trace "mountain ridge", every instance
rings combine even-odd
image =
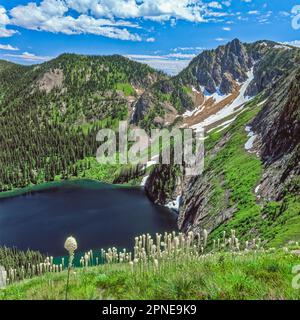
[[[166,80],[160,84],[156,84],[142,95],[136,103],[135,110],[133,117],[133,123],[148,129],[152,127],[163,127],[165,122],[171,124],[174,122],[178,123],[178,117],[180,117],[187,111],[191,111],[198,107],[199,101],[203,101],[207,95],[212,97],[217,93],[224,96],[238,92],[240,84],[244,82],[247,78],[247,72],[254,66],[254,78],[247,91],[248,95],[253,96],[264,90],[270,82],[273,82],[293,65],[299,63],[299,48],[289,46],[267,40],[263,40],[248,44],[240,42],[237,38],[226,44],[211,50],[205,50],[192,60],[188,66],[177,75]],[[208,103],[207,109],[216,102],[211,99]],[[277,62],[275,58],[281,63],[276,70],[275,66]],[[154,110],[161,116],[157,120]],[[150,118],[145,124],[144,118]]]

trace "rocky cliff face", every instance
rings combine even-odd
[[[183,82],[192,82],[197,85],[198,88],[203,87],[207,92],[212,93],[216,92],[218,87],[223,94],[226,94],[232,92],[234,81],[244,82],[247,77],[246,73],[252,66],[254,62],[253,58],[249,55],[245,46],[237,39],[236,39],[224,46],[220,46],[215,50],[205,51],[193,60],[187,69],[184,70],[179,76]]]
[[[150,199],[157,204],[164,205],[173,200],[182,193],[184,187],[184,183],[182,177],[182,173],[180,168],[176,166],[161,165],[159,166],[155,166],[151,174],[147,180],[145,187],[146,192]]]
[[[240,126],[230,127],[207,154],[207,168],[203,175],[190,180],[187,187],[184,191],[178,224],[180,228],[185,231],[190,230],[200,231],[205,228],[211,232],[216,232],[226,226],[232,225],[243,230],[243,224],[251,229],[250,233],[255,236],[270,237],[270,242],[280,234],[285,232],[293,235],[298,240],[300,236],[300,232],[295,231],[291,233],[290,228],[296,227],[299,217],[299,206],[300,141],[300,119],[299,115],[300,97],[299,93],[300,77],[300,69],[285,79],[281,79],[274,86],[271,94],[265,103],[257,101],[249,105],[249,109],[262,108],[251,121],[251,111],[247,111],[239,117]],[[243,129],[247,124],[255,138],[250,150],[242,150],[249,137],[243,139]],[[270,209],[273,206],[277,207],[275,217]],[[295,215],[289,222],[289,215],[293,211]],[[292,199],[293,204],[288,207],[288,199]],[[240,139],[239,146],[234,144]],[[249,152],[249,157],[244,155]],[[243,161],[249,161],[248,165]],[[282,225],[278,226],[279,220]]]
[[[190,88],[184,86],[174,78],[172,79],[167,79],[156,83],[149,89],[144,92],[134,105],[134,112],[132,118],[132,123],[147,129],[164,126],[174,122],[177,116],[187,110],[192,110],[194,107],[194,102],[195,96]]]
[[[236,114],[231,125],[214,129],[208,136],[206,142],[205,171],[201,176],[190,178],[182,178],[182,196],[178,224],[182,232],[191,230],[198,232],[205,229],[218,235],[221,231],[236,227],[243,236],[260,236],[270,243],[283,243],[286,238],[300,239],[300,220],[299,216],[300,208],[300,164],[300,70],[293,70],[299,61],[299,49],[277,44],[273,42],[263,41],[248,45],[235,41],[214,51],[205,52],[193,60],[190,66],[178,76],[195,85],[205,86],[206,90],[212,92],[218,88],[224,92],[231,89],[231,81],[243,81],[248,68],[254,65],[254,77],[244,94],[258,96],[247,103],[243,111]],[[176,196],[178,191],[176,184],[168,184],[169,171],[158,167],[150,176],[147,190],[150,197],[160,203],[168,200],[170,196]],[[174,175],[171,180],[175,181]]]
[[[300,51],[296,48],[285,45],[275,43],[271,42],[261,41],[257,43],[252,45],[248,45],[248,50],[256,62],[254,66],[254,79],[251,84],[247,90],[246,94],[250,96],[256,95],[266,89],[271,89],[273,84],[282,77],[287,77],[294,68],[299,65],[300,59]]]
[[[258,133],[260,144],[260,156],[265,165],[265,169],[260,190],[261,196],[270,200],[277,200],[282,198],[287,187],[294,177],[299,176],[300,170],[300,68],[286,78],[276,83],[273,88],[273,92],[264,107],[257,116],[252,123],[254,131]]]

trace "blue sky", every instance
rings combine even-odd
[[[300,4],[300,0],[223,0],[219,1],[199,0],[45,0],[41,1],[19,0],[0,0],[0,58],[26,64],[38,63],[54,57],[65,52],[102,55],[118,53],[163,69],[170,73],[175,73],[186,65],[194,55],[205,49],[214,48],[235,38],[248,42],[264,39],[300,44],[300,30],[292,29],[292,20],[295,15],[291,13],[293,6]]]

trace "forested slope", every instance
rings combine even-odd
[[[65,178],[78,175],[78,173],[90,168],[92,161],[95,165],[95,159],[78,162],[89,157],[94,157],[96,153],[96,133],[102,127],[114,127],[119,120],[127,120],[132,112],[132,104],[147,87],[166,76],[152,69],[146,65],[135,62],[121,56],[83,56],[64,54],[53,60],[36,66],[25,67],[0,60],[0,165],[3,169],[0,173],[0,190],[6,190],[52,180],[58,176]]]

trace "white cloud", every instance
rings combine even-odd
[[[18,34],[19,32],[15,30],[10,29],[6,29],[6,28],[0,26],[0,38],[3,37],[1,38],[5,38],[13,36],[14,34]]]
[[[5,57],[13,58],[18,60],[22,60],[34,62],[39,62],[46,61],[51,59],[51,57],[43,56],[38,56],[34,54],[28,52],[24,52],[21,54],[4,54]]]
[[[222,9],[222,5],[219,3],[215,1],[211,1],[213,2],[208,3],[208,7],[212,8],[221,9]]]
[[[171,18],[170,21],[170,23],[171,27],[175,27],[177,23],[176,19],[175,18]]]
[[[158,60],[156,56],[153,56],[152,59],[150,55],[149,59],[147,59],[139,58],[130,56],[129,58],[138,62],[147,64],[153,68],[163,71],[168,74],[171,75],[175,75],[177,74],[185,68],[190,62],[190,60],[184,60],[180,59],[176,60],[169,60],[165,58],[159,59]],[[135,55],[133,56],[137,56],[139,55]]]
[[[222,8],[222,4],[229,7],[231,0],[223,1],[220,3],[217,1],[212,1],[205,3],[201,0],[109,0],[43,0],[40,2],[30,2],[25,5],[19,5],[12,8],[8,14],[3,7],[0,16],[5,25],[9,24],[33,30],[70,34],[92,34],[125,40],[140,41],[142,40],[140,35],[127,30],[127,28],[140,28],[139,25],[125,19],[140,19],[137,21],[148,20],[163,22],[169,20],[172,26],[176,25],[177,20],[184,20],[198,23],[208,21],[210,17],[223,17],[227,15],[227,12],[214,11]],[[146,39],[153,39],[145,37],[145,41],[152,41]]]
[[[225,31],[231,31],[231,28],[229,27],[223,27],[222,29]]]
[[[162,55],[152,55],[136,54],[128,54],[130,55],[125,55],[129,58],[137,60],[141,60],[154,59],[152,60],[157,59],[159,60],[166,59],[168,58]]]
[[[222,4],[228,7],[231,6],[231,0],[226,0],[228,1],[223,1]]]
[[[75,18],[69,15],[64,15],[69,9],[62,0],[43,0],[39,6],[34,3],[30,3],[25,6],[17,6],[10,11],[11,19],[11,23],[32,30],[45,31],[57,33],[62,33],[70,35],[75,34],[91,34],[100,35],[111,38],[115,38],[123,40],[141,41],[141,37],[139,35],[130,33],[125,27],[138,28],[138,25],[121,20],[116,22],[109,19],[97,19],[84,13]]]
[[[259,16],[258,18],[258,22],[261,24],[265,24],[270,23],[269,19],[273,13],[272,11],[270,11],[266,12],[266,13]]]
[[[279,14],[281,16],[285,17],[289,17],[291,14],[288,12],[284,11],[280,11]]]
[[[6,9],[2,6],[0,4],[0,27],[1,25],[3,26],[7,25],[9,23],[9,19],[6,13]]]
[[[224,12],[223,12],[207,11],[206,15],[209,17],[214,17],[218,18],[221,17],[225,17],[231,14]]]
[[[178,47],[171,50],[175,52],[182,51],[201,51],[205,49],[206,48],[200,47]]]
[[[214,40],[220,42],[227,41],[227,40],[228,39],[224,38],[219,37],[221,38],[217,38]]]
[[[18,33],[16,30],[6,29],[6,26],[9,22],[9,17],[8,17],[6,9],[2,6],[0,4],[0,38],[3,37],[11,37],[13,34]]]
[[[204,2],[203,0],[50,0],[32,1],[28,0],[27,4],[14,6],[9,12],[2,6],[0,6],[0,36],[11,36],[17,31],[4,28],[9,24],[32,30],[51,32],[55,33],[74,34],[91,34],[124,40],[139,41],[144,40],[150,42],[155,39],[144,34],[143,38],[138,32],[134,32],[133,29],[137,30],[141,28],[140,24],[146,20],[161,22],[169,21],[171,26],[175,26],[178,20],[183,20],[198,23],[210,21],[220,21],[224,17],[234,14],[229,10],[219,11],[223,7],[229,7],[233,1],[229,0]],[[132,19],[139,22],[133,24]]]
[[[166,57],[180,59],[191,59],[195,57],[196,55],[197,54],[193,54],[179,53],[173,53],[166,55]]]
[[[0,44],[0,50],[14,51],[18,51],[19,49],[16,47],[11,46],[10,44],[6,45]]]
[[[147,42],[155,42],[155,38],[153,37],[149,37],[151,38],[147,38],[146,41]]]
[[[197,55],[195,54],[190,54],[177,52],[175,53],[167,53],[169,54],[159,55],[155,54],[153,55],[133,54],[127,55],[127,57],[138,62],[147,64],[156,69],[164,71],[168,74],[173,75],[177,74],[188,65],[191,60]],[[180,48],[183,49],[189,49],[194,47],[188,48]],[[172,51],[177,50],[177,48],[172,50]]]
[[[247,21],[250,19],[247,17],[238,16],[237,19],[240,21]]]
[[[173,16],[173,18],[198,22],[204,21],[201,15],[201,11],[208,5],[203,4],[201,0],[145,0],[141,1],[131,0],[101,0],[103,1],[95,0],[66,0],[68,7],[73,9],[80,13],[86,13],[89,11],[97,17],[102,17],[111,18],[115,17],[122,18],[143,18],[158,21],[170,20]]]
[[[196,54],[180,53],[168,53],[170,54],[160,55],[151,55],[135,54],[131,54],[127,55],[127,57],[132,59],[139,60],[165,60],[173,60],[177,59],[190,60],[196,56]]]
[[[283,43],[283,44],[292,46],[296,47],[300,47],[300,40],[292,40],[294,41],[284,42]]]
[[[253,11],[248,11],[248,14],[251,15],[255,15],[259,14],[259,11],[257,10],[251,10]]]

